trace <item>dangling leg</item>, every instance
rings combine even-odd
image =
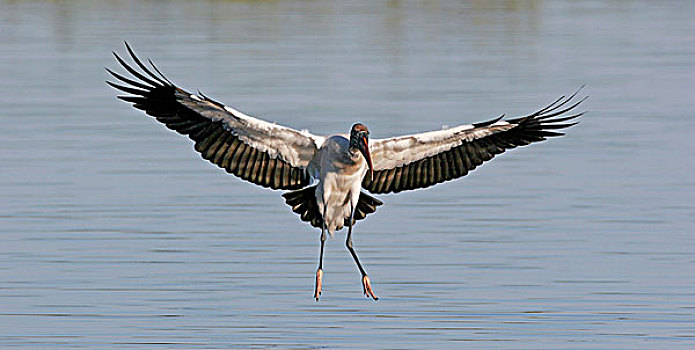
[[[378,300],[378,297],[374,293],[370,284],[370,280],[360,262],[356,253],[353,248],[351,236],[352,232],[352,228],[354,215],[354,209],[350,218],[348,232],[346,240],[346,246],[351,254],[362,276],[363,291],[365,295],[371,296],[374,300]]]
[[[320,239],[321,243],[318,268],[316,274],[315,294],[314,296],[317,302],[321,294],[322,286],[322,277],[323,273],[322,268],[322,262],[324,249],[324,245],[326,240],[325,227],[322,227],[322,230]]]
[[[322,284],[322,277],[323,273],[322,268],[322,262],[324,249],[324,245],[326,240],[325,225],[325,221],[322,225],[322,229],[320,239],[321,244],[320,249],[319,261],[318,268],[316,274],[315,294],[314,296],[317,302],[321,294]]]

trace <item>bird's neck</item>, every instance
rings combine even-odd
[[[361,155],[361,153],[357,147],[349,147],[347,152],[346,153],[346,157],[354,163],[359,161],[359,159]]]

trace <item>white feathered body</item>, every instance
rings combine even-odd
[[[362,180],[368,169],[365,159],[358,151],[350,152],[348,135],[332,135],[326,139],[317,153],[315,161],[319,164],[318,171],[319,181],[316,191],[316,198],[320,212],[323,216],[327,230],[331,234],[335,231],[343,228],[344,224],[358,204]]]

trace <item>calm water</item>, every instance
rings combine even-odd
[[[223,348],[538,349],[680,349],[695,348],[695,163],[693,157],[695,118],[695,27],[693,2],[570,2],[512,1],[385,3],[196,1],[149,2],[109,1],[0,1],[0,348],[14,348]],[[318,304],[312,299],[319,233],[297,219],[277,193],[239,181],[199,158],[186,138],[174,134],[115,98],[116,92],[105,85],[105,66],[116,67],[110,51],[124,52],[122,41],[127,39],[141,55],[152,58],[175,82],[267,119],[320,134],[347,130],[356,119],[369,125],[375,138],[529,112],[586,83],[588,115],[563,138],[506,153],[461,180],[410,193],[380,196],[387,204],[355,228],[355,245],[381,299],[376,303],[362,297],[359,275],[343,245],[343,232],[327,243],[323,299]]]

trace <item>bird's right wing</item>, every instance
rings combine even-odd
[[[565,116],[569,112],[579,105],[584,99],[568,105],[579,91],[568,97],[562,97],[546,107],[527,116],[506,120],[501,117],[487,122],[465,125],[443,130],[370,141],[370,149],[374,171],[374,180],[366,175],[361,186],[373,193],[387,193],[422,188],[464,176],[470,171],[508,149],[544,140],[548,137],[564,135],[563,133],[551,131],[568,127],[577,123],[562,123],[580,117],[583,113]]]
[[[151,68],[160,75],[155,74],[141,62],[126,43],[127,48],[132,59],[142,72],[138,71],[114,53],[117,60],[135,79],[126,77],[107,68],[108,72],[127,86],[106,82],[112,86],[131,95],[118,98],[132,103],[135,108],[142,110],[154,117],[168,128],[189,136],[195,143],[195,149],[201,156],[229,172],[243,179],[262,186],[277,189],[297,189],[309,185],[311,180],[311,160],[325,138],[271,123],[247,115],[213,100],[201,94],[192,94],[176,86],[163,76],[150,60]]]

